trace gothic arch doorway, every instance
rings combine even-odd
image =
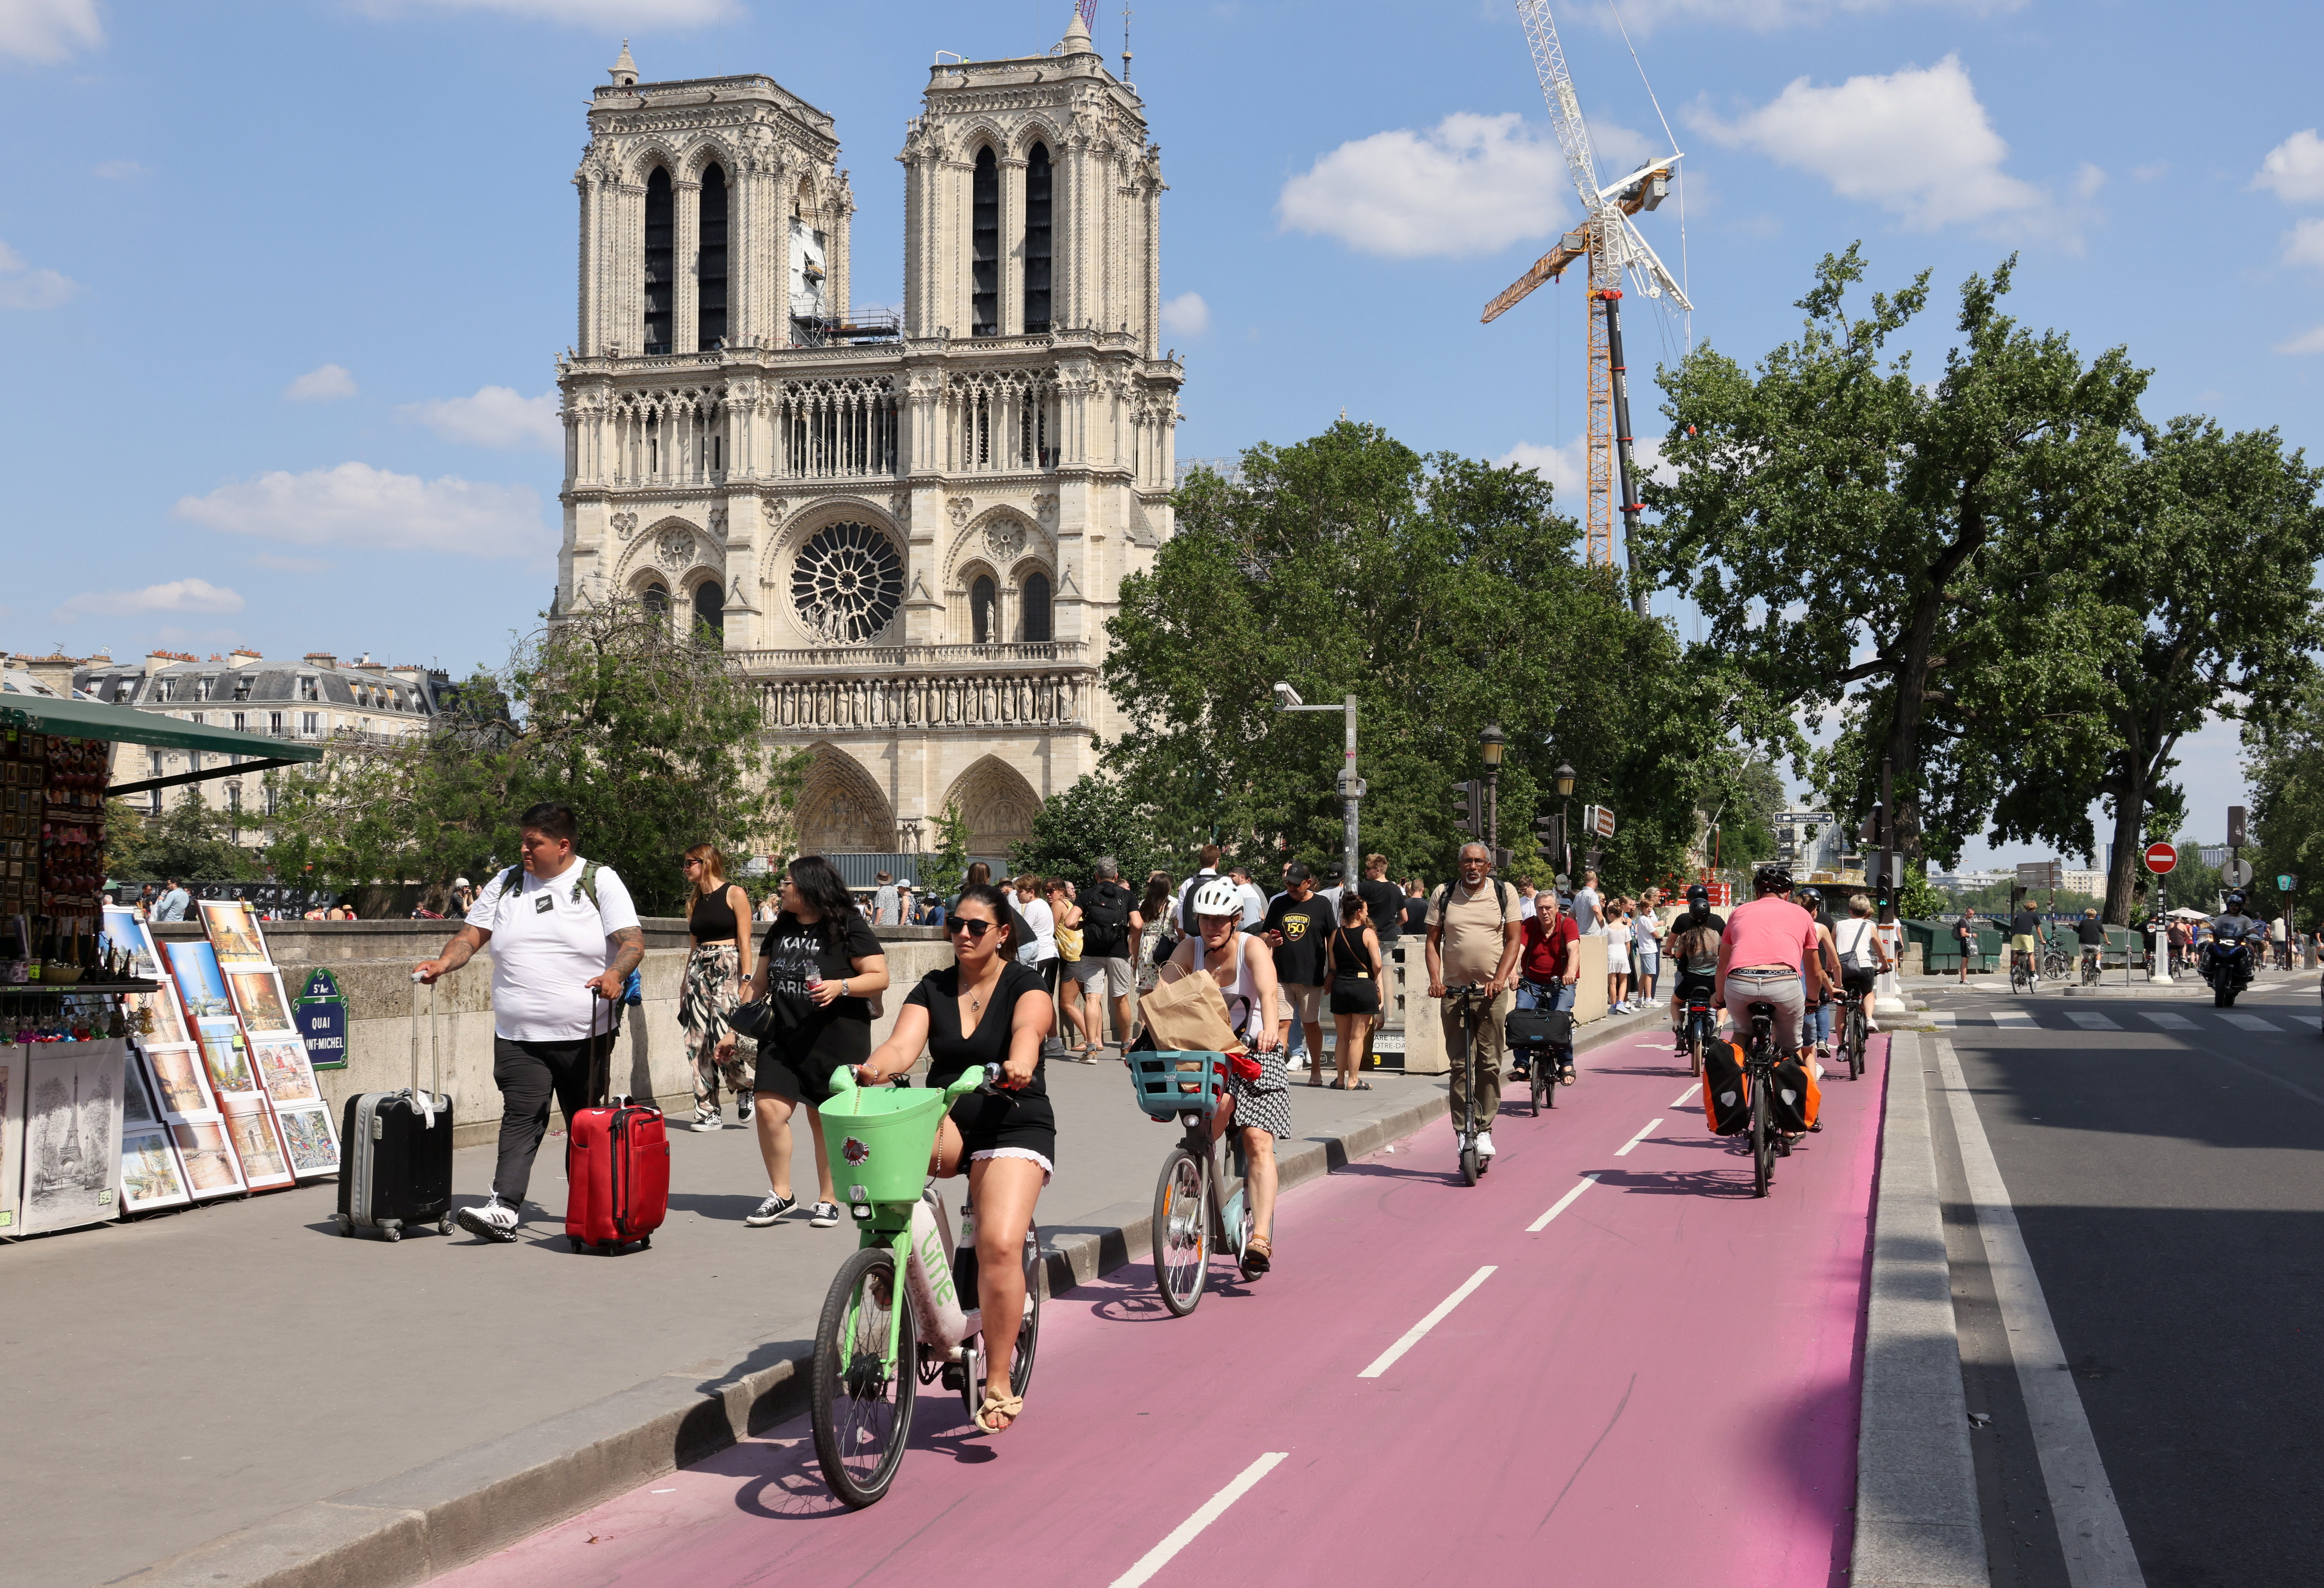
[[[1007,855],[1014,845],[1030,837],[1033,820],[1042,803],[1040,796],[1014,767],[996,757],[987,756],[975,762],[955,780],[945,799],[958,806],[970,832],[970,853],[984,855]]]
[[[798,826],[799,852],[805,854],[856,853],[892,853],[896,845],[896,828],[892,807],[871,774],[852,756],[827,743],[814,745],[816,759],[809,770],[799,797]]]

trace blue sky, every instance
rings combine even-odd
[[[327,650],[458,668],[499,658],[549,597],[556,527],[552,359],[572,338],[574,166],[584,141],[583,105],[626,34],[648,79],[762,70],[835,115],[853,177],[858,305],[900,295],[899,141],[933,53],[1028,54],[1062,32],[1070,0],[834,8],[762,0],[0,0],[0,325],[12,376],[0,392],[16,528],[0,640],[13,649]],[[2019,251],[2015,311],[2094,352],[2119,342],[2153,372],[2150,416],[2200,410],[2316,448],[2324,352],[2324,149],[2313,72],[2324,31],[2315,7],[1780,0],[1630,0],[1621,14],[1686,161],[1684,238],[1675,201],[1641,222],[1696,300],[1692,333],[1748,360],[1792,332],[1814,260],[1860,237],[1881,286],[1930,267],[1943,290]],[[1582,414],[1579,289],[1551,286],[1490,327],[1477,311],[1576,215],[1511,4],[1241,3],[1139,6],[1131,43],[1166,171],[1164,274],[1174,342],[1189,362],[1182,457],[1311,435],[1344,409],[1415,444],[1571,471]],[[1663,145],[1661,123],[1603,1],[1557,12],[1603,169]],[[2189,756],[2199,833],[2215,836],[2238,789],[2232,734],[2217,731]],[[1679,325],[1634,314],[1633,370],[1682,345]],[[1101,4],[1098,45],[1118,56],[1122,17]],[[1933,367],[1950,320],[1932,311],[1920,343]]]

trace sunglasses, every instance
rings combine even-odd
[[[682,869],[691,868],[701,865],[703,862],[697,858],[690,857],[681,857],[680,863]]]
[[[998,923],[973,919],[954,919],[947,924],[948,933],[965,932],[972,941],[980,941],[986,932],[994,928]]]

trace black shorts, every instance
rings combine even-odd
[[[1681,971],[1677,973],[1674,994],[1682,1005],[1691,998],[1708,1002],[1711,1001],[1715,988],[1716,974],[1701,974]]]
[[[971,1093],[956,1100],[948,1114],[962,1135],[964,1164],[977,1153],[1009,1147],[1038,1152],[1053,1166],[1056,1161],[1055,1113],[1047,1096],[1019,1096]]]
[[[1849,992],[1861,994],[1874,990],[1878,974],[1876,969],[1843,967],[1841,973],[1842,987]]]
[[[1379,992],[1378,983],[1367,978],[1347,976],[1334,979],[1331,987],[1329,1010],[1334,1015],[1374,1014],[1379,1011]]]
[[[837,1068],[863,1064],[871,1055],[870,1021],[851,1019],[831,1019],[816,1025],[771,1036],[760,1044],[754,1090],[796,1103],[818,1106],[831,1096],[830,1077]]]

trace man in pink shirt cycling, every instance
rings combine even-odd
[[[1765,1002],[1774,1007],[1773,1039],[1779,1054],[1803,1055],[1800,1039],[1803,1010],[1821,994],[1823,983],[1816,921],[1807,911],[1789,900],[1794,881],[1785,867],[1772,864],[1760,867],[1754,875],[1755,900],[1732,910],[1721,938],[1714,1000],[1729,1008],[1738,1038],[1750,1029],[1749,1004]]]

